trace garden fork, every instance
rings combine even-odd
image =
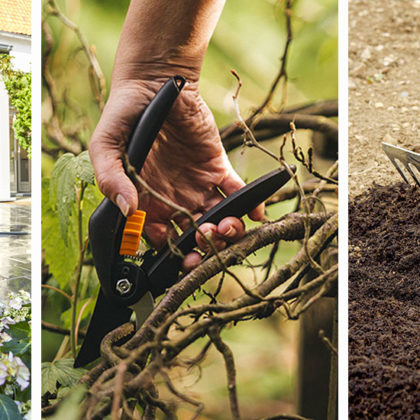
[[[405,182],[410,183],[406,175],[402,169],[400,165],[402,164],[410,174],[420,188],[420,153],[416,153],[397,146],[382,142],[382,144],[384,151],[395,167],[403,178]]]

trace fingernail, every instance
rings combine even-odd
[[[228,230],[224,233],[224,236],[229,237],[233,237],[236,233],[236,229],[234,229],[231,225]]]
[[[125,199],[121,194],[118,194],[116,198],[116,202],[121,211],[125,217],[127,217],[129,210],[129,205]]]

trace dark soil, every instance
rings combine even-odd
[[[351,419],[420,419],[420,189],[403,183],[385,187],[375,185],[367,192],[355,198],[349,207],[349,413]]]

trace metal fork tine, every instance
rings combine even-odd
[[[406,183],[410,183],[406,175],[402,170],[400,164],[404,165],[404,166],[412,177],[418,186],[420,186],[420,180],[413,170],[411,166],[416,167],[420,173],[420,154],[407,150],[403,148],[386,143],[383,142],[382,145],[385,153],[391,161]]]
[[[399,162],[395,159],[391,159],[391,163],[392,162],[394,166],[398,171],[405,181],[407,183],[409,183],[409,181],[405,174],[401,168]],[[388,156],[389,158],[389,155]]]
[[[416,175],[413,171],[410,165],[408,164],[406,167],[409,172],[417,184],[419,186],[420,186],[420,182],[417,177]]]

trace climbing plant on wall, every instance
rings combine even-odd
[[[2,79],[9,94],[11,106],[16,109],[16,117],[13,123],[13,127],[15,135],[21,147],[25,149],[30,156],[31,152],[31,73],[27,73],[22,71],[14,70],[11,61],[12,57],[7,54],[0,54],[0,74]]]

